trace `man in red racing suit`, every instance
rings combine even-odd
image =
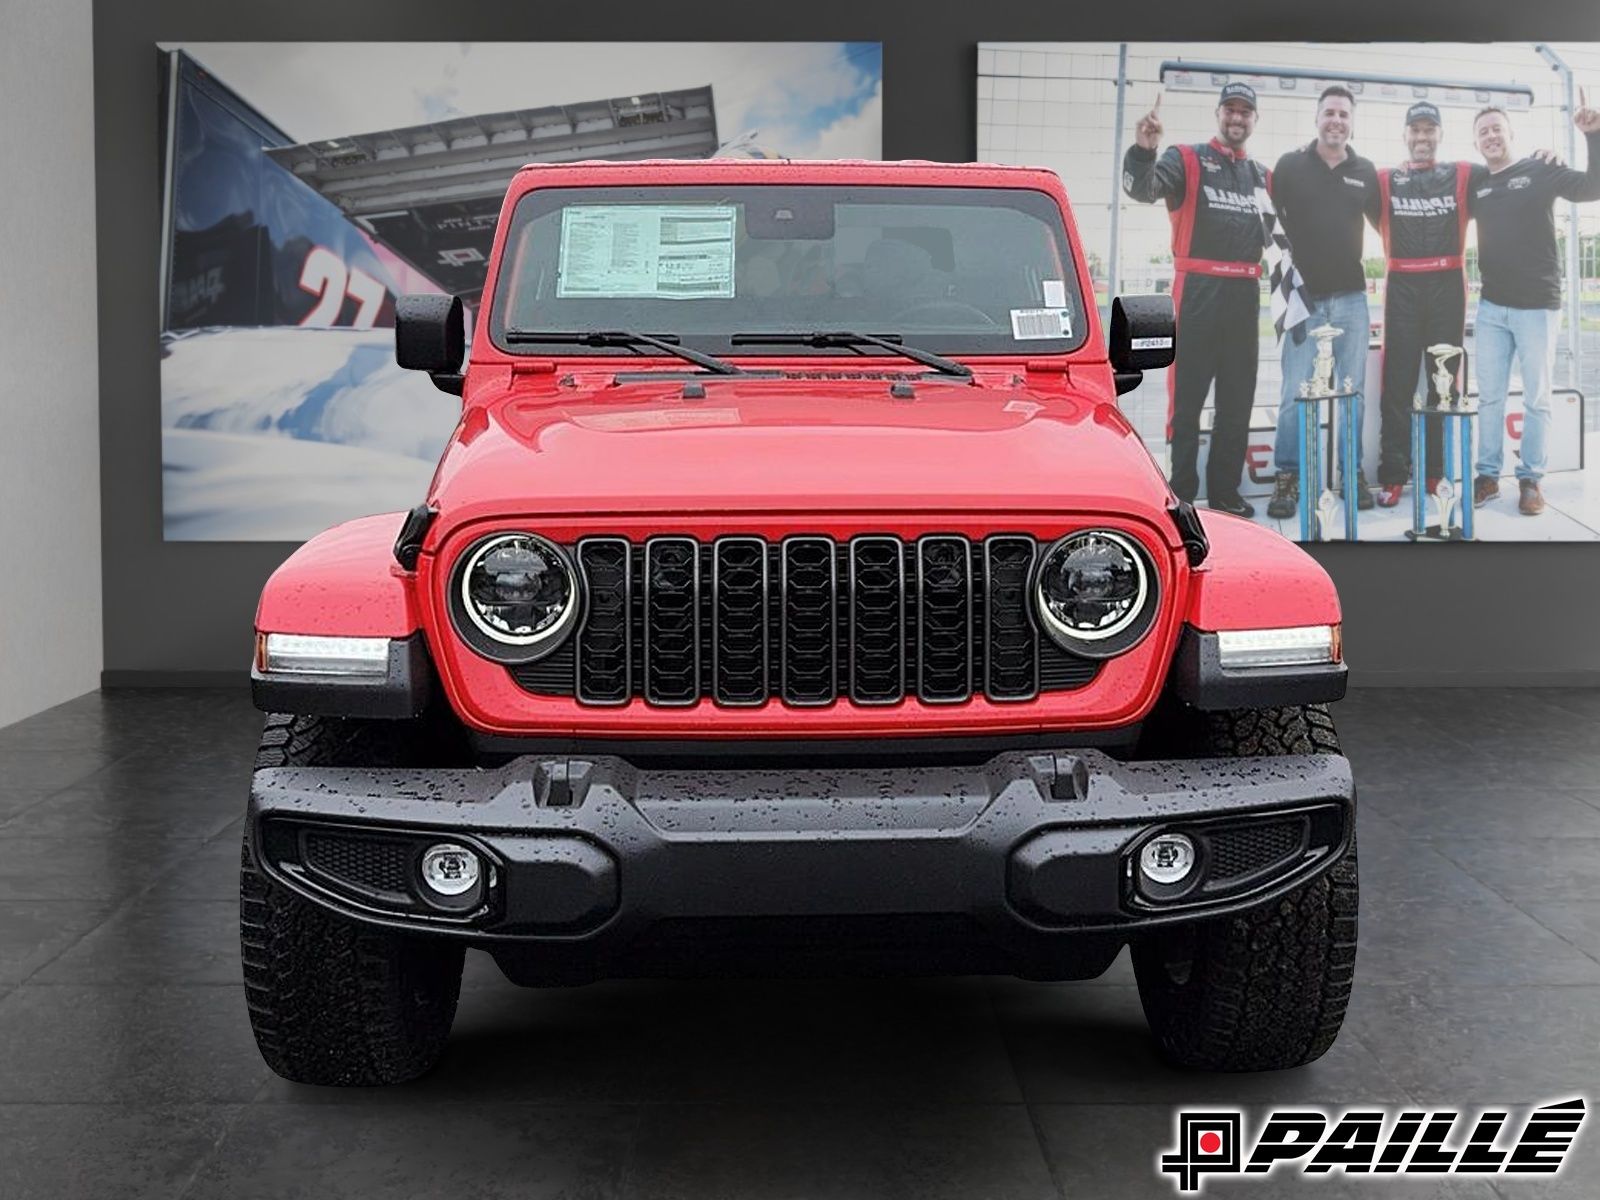
[[[1473,167],[1467,162],[1439,163],[1435,159],[1440,136],[1440,112],[1434,104],[1419,101],[1407,110],[1404,137],[1410,160],[1405,166],[1379,170],[1379,227],[1388,261],[1384,312],[1378,505],[1393,508],[1416,465],[1410,462],[1411,411],[1423,369],[1426,346],[1442,343],[1461,346],[1464,340],[1466,290],[1464,251],[1468,217],[1468,193]],[[1426,475],[1430,492],[1443,470],[1442,421],[1430,417],[1426,423]],[[1425,373],[1430,405],[1437,402],[1431,369]]]
[[[1159,101],[1137,126],[1136,143],[1125,152],[1123,188],[1132,199],[1149,204],[1164,199],[1171,217],[1177,338],[1175,363],[1168,373],[1171,486],[1180,499],[1194,501],[1199,487],[1197,464],[1200,413],[1214,381],[1215,417],[1206,475],[1207,505],[1248,518],[1255,509],[1238,494],[1257,375],[1263,225],[1255,191],[1267,185],[1270,173],[1244,149],[1256,121],[1256,96],[1251,86],[1232,82],[1222,89],[1217,112],[1218,134],[1208,144],[1172,146],[1158,157],[1160,138]]]

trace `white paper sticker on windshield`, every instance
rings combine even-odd
[[[643,297],[669,299],[731,298],[734,294],[734,207],[719,205],[575,205],[563,209],[557,296],[563,298],[614,298]]]
[[[1063,309],[1067,307],[1065,284],[1063,280],[1047,279],[1042,281],[1043,303],[1046,308]]]
[[[1050,308],[1034,309],[1011,309],[1010,314],[1014,340],[1033,340],[1066,338],[1073,336],[1070,310]]]

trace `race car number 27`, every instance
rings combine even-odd
[[[336,324],[347,296],[358,306],[349,326],[356,329],[370,329],[374,325],[387,290],[383,284],[359,269],[350,267],[333,251],[323,246],[315,246],[307,253],[297,282],[301,289],[317,297],[317,301],[299,324],[303,327],[329,327]]]

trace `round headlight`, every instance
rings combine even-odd
[[[462,630],[475,643],[474,631],[490,642],[515,651],[517,659],[534,659],[558,646],[577,619],[580,600],[576,578],[566,554],[557,546],[535,534],[515,533],[489,537],[470,551],[459,571],[457,586],[461,612],[470,625]]]
[[[1035,584],[1035,605],[1042,625],[1057,643],[1078,654],[1103,658],[1125,651],[1140,640],[1154,622],[1154,576],[1142,551],[1129,536],[1111,530],[1091,530],[1064,536],[1048,550],[1041,561]]]

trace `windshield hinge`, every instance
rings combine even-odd
[[[414,571],[427,533],[439,511],[425,504],[415,507],[408,513],[394,547],[394,556],[398,564],[406,571]]]
[[[1177,530],[1191,567],[1199,567],[1207,558],[1209,551],[1209,540],[1199,515],[1191,502],[1175,500],[1168,508],[1168,513]]]
[[[555,374],[556,366],[554,360],[544,360],[534,359],[525,361],[517,361],[512,364],[512,376],[525,375]]]

